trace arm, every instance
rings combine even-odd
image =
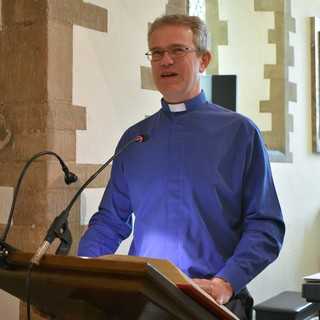
[[[243,220],[242,235],[238,244],[232,256],[227,260],[225,265],[215,276],[222,278],[230,283],[236,293],[249,283],[252,279],[277,258],[281,248],[285,231],[285,227],[279,203],[273,181],[267,152],[262,139],[258,130],[256,129],[253,134],[247,152],[247,163],[243,183]]]
[[[233,254],[226,262],[223,268],[217,273],[213,279],[195,279],[195,282],[215,298],[217,302],[224,303],[228,302],[232,295],[237,293],[278,256],[283,240],[285,228],[280,207],[274,186],[268,156],[262,139],[259,132],[255,129],[247,148],[246,157],[246,163],[242,186],[242,210],[243,214],[242,229],[242,234],[239,242],[235,249]]]
[[[80,241],[78,251],[78,255],[83,256],[99,256],[114,253],[123,239],[127,238],[130,234],[132,229],[132,210],[128,192],[128,186],[126,181],[120,155],[120,157],[114,161],[111,172],[111,176],[100,204],[98,212],[93,215],[89,223],[88,228]]]

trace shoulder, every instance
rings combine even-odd
[[[150,133],[153,127],[155,121],[159,118],[160,114],[160,111],[157,111],[157,112],[136,123],[128,128],[123,134],[120,140],[119,145],[121,145],[132,139],[136,136],[141,135],[150,135]]]
[[[261,136],[260,131],[255,123],[251,119],[244,115],[240,113],[232,111],[221,106],[211,103],[207,103],[207,108],[208,112],[215,121],[217,123],[218,123],[227,130],[231,130],[234,132],[241,133],[250,136],[257,135]]]

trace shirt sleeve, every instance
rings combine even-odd
[[[274,186],[268,155],[261,136],[257,128],[248,147],[247,156],[247,163],[243,183],[243,228],[241,238],[232,256],[227,260],[225,266],[215,275],[230,282],[236,294],[244,287],[258,274],[278,256],[284,239],[285,227],[280,206]]]
[[[129,195],[127,182],[125,177],[124,170],[120,155],[113,163],[111,172],[111,176],[105,191],[97,213],[93,215],[89,222],[88,228],[80,241],[78,251],[78,255],[92,257],[105,255],[114,253],[117,249],[122,240],[123,240],[129,236],[132,230],[132,210]]]

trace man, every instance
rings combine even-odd
[[[150,137],[146,143],[132,146],[120,155],[114,162],[110,179],[98,211],[90,220],[89,227],[79,245],[79,255],[98,256],[115,252],[120,242],[130,235],[132,228],[132,212],[136,216],[132,243],[128,254],[167,259],[174,263],[221,304],[226,304],[242,319],[250,318],[252,303],[244,287],[250,281],[277,257],[282,243],[285,229],[279,204],[273,183],[268,157],[259,131],[251,121],[240,115],[207,102],[204,94],[200,88],[199,76],[207,67],[212,57],[207,48],[207,28],[199,18],[180,15],[159,17],[152,24],[148,34],[149,50],[147,54],[151,61],[154,82],[163,96],[161,109],[153,115],[128,129],[119,142],[118,149],[135,136],[145,133]]]

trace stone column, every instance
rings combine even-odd
[[[59,163],[52,157],[41,157],[31,165],[24,180],[18,199],[13,223],[7,241],[23,251],[34,252],[42,241],[51,222],[66,206],[85,178],[97,169],[97,165],[76,165],[76,130],[86,130],[86,111],[84,107],[72,105],[73,29],[73,23],[103,32],[107,32],[107,11],[102,8],[76,0],[0,0],[2,13],[0,33],[0,112],[12,134],[10,141],[0,151],[0,186],[15,186],[19,174],[26,161],[37,152],[45,150],[55,151],[65,160],[69,167],[79,175],[79,183],[66,187]],[[81,231],[80,224],[80,202],[78,201],[71,212],[69,221],[73,239],[71,254],[75,253]],[[105,177],[97,181],[91,187],[102,187],[105,182]],[[0,226],[1,233],[5,226]],[[23,313],[20,319],[25,319]]]

